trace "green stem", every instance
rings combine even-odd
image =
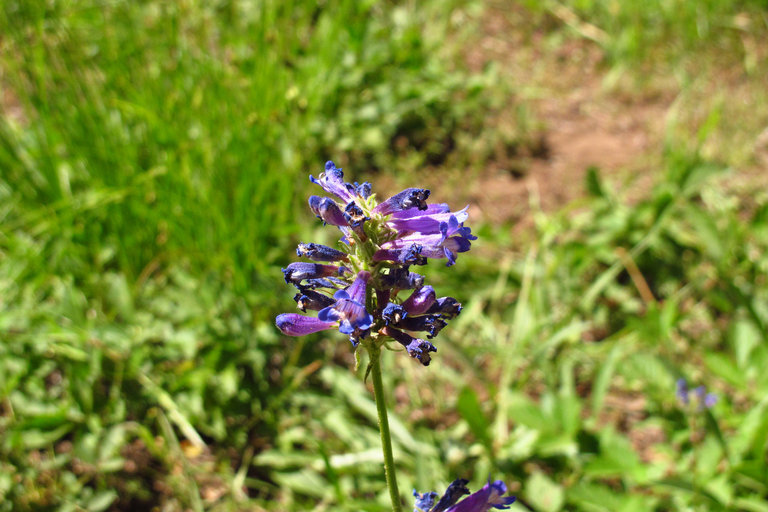
[[[396,479],[395,467],[391,441],[391,436],[389,428],[380,363],[380,348],[372,344],[369,348],[369,352],[371,359],[371,375],[374,391],[375,400],[378,414],[378,420],[383,450],[385,471],[385,476],[392,504],[393,512],[401,512],[402,510]]]

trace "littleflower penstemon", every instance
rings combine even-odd
[[[348,337],[355,350],[363,346],[371,356],[365,377],[371,376],[377,408],[384,456],[385,474],[394,512],[402,511],[396,480],[380,365],[381,350],[393,341],[401,345],[409,356],[425,366],[431,363],[431,354],[438,350],[431,341],[461,310],[461,304],[453,297],[438,297],[433,287],[424,284],[424,277],[410,270],[412,265],[425,265],[431,259],[445,259],[447,267],[455,264],[458,254],[469,250],[475,237],[464,223],[468,217],[467,208],[453,213],[447,204],[426,204],[431,191],[425,189],[409,188],[379,203],[371,192],[371,184],[345,183],[342,171],[329,161],[318,178],[310,176],[310,180],[333,197],[310,196],[309,207],[322,222],[337,227],[342,235],[336,248],[313,243],[298,244],[297,255],[312,261],[291,263],[283,271],[286,282],[295,286],[298,292],[294,298],[300,311],[317,310],[316,317],[292,312],[276,316],[276,325],[286,335],[299,336],[336,328]],[[454,506],[456,499],[433,511],[474,511],[511,502],[509,498],[498,498],[506,489],[499,480]]]

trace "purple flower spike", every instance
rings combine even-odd
[[[310,317],[296,313],[285,313],[277,316],[275,321],[276,325],[285,335],[292,336],[301,336],[329,329],[337,325],[333,322],[327,322],[319,320],[318,318]]]
[[[413,292],[402,304],[403,309],[411,315],[421,315],[427,312],[433,305],[436,299],[436,294],[434,289],[431,285],[427,285]]]
[[[317,179],[310,175],[310,181],[321,186],[327,192],[335,195],[341,199],[344,203],[348,203],[354,199],[356,191],[352,185],[344,182],[342,169],[336,167],[332,161],[327,161],[325,165],[325,172],[321,173]]]
[[[305,257],[314,261],[347,261],[348,257],[345,253],[324,245],[312,243],[306,244],[298,244],[297,251],[297,255],[301,257]]]
[[[480,490],[466,498],[457,504],[445,510],[445,512],[486,512],[492,508],[497,509],[509,509],[509,506],[517,499],[512,496],[504,497],[507,491],[507,486],[500,480],[493,482],[489,482]],[[436,509],[435,512],[440,509]]]
[[[383,216],[391,214],[398,211],[407,210],[415,207],[422,211],[427,209],[426,199],[429,197],[430,193],[429,189],[408,188],[384,201],[374,208],[373,212]]]
[[[343,267],[314,263],[296,262],[288,265],[287,268],[282,269],[286,283],[291,283],[295,284],[305,279],[310,279],[327,277],[335,275],[342,275],[347,269]]]
[[[317,217],[321,219],[324,223],[336,226],[348,226],[348,223],[343,213],[337,204],[332,199],[316,196],[311,196],[309,199],[309,204],[310,208]]]
[[[718,396],[716,394],[712,393],[707,393],[705,396],[703,401],[704,407],[708,408],[712,408],[716,404],[718,400]]]

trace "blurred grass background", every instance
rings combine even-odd
[[[333,335],[287,340],[273,327],[273,317],[293,305],[278,268],[291,261],[297,241],[330,241],[333,234],[318,227],[305,205],[309,174],[333,158],[353,181],[371,181],[380,194],[427,182],[436,201],[472,205],[471,225],[482,237],[449,273],[438,264],[424,269],[440,292],[462,299],[467,309],[441,336],[438,356],[427,370],[394,352],[386,362],[401,491],[439,489],[460,475],[478,488],[489,473],[506,481],[520,499],[517,511],[768,510],[768,255],[768,61],[768,5],[763,1],[476,2],[266,1],[167,2],[7,1],[0,10],[0,510],[388,510],[372,396],[358,377],[347,342]],[[568,180],[547,187],[578,191],[574,199],[542,207],[535,187],[522,200],[524,213],[507,214],[506,202],[486,193],[498,184],[541,179],[559,149],[546,143],[552,130],[541,104],[588,80],[604,101],[664,105],[657,137],[622,170],[573,165]],[[684,411],[673,394],[679,376],[717,392],[721,399],[711,411]]]

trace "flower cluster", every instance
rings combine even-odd
[[[698,410],[702,410],[712,408],[716,403],[718,399],[716,394],[707,392],[705,386],[702,385],[697,387],[692,391],[696,398],[698,405]],[[676,395],[679,401],[686,407],[691,404],[691,398],[690,400],[691,391],[685,378],[679,378],[676,382]]]
[[[310,176],[310,180],[334,197],[310,196],[309,201],[310,210],[325,224],[336,226],[342,234],[337,248],[311,243],[298,245],[297,255],[312,261],[291,263],[283,271],[286,282],[295,286],[298,292],[294,298],[300,311],[317,310],[317,317],[294,313],[281,314],[276,319],[276,325],[286,335],[299,336],[334,328],[347,335],[354,346],[371,333],[394,340],[403,345],[410,356],[427,366],[436,347],[430,342],[449,321],[461,312],[461,304],[452,297],[438,297],[432,286],[425,285],[423,276],[410,270],[412,265],[425,265],[431,259],[446,259],[448,266],[454,265],[458,254],[469,250],[475,237],[464,223],[468,218],[467,208],[452,213],[447,204],[426,204],[431,191],[425,189],[409,188],[379,203],[371,192],[371,184],[345,183],[342,171],[329,161],[318,178]],[[424,332],[426,340],[414,333]],[[408,294],[405,298],[397,297],[399,293]]]
[[[504,497],[507,491],[506,485],[500,480],[493,482],[489,481],[482,489],[472,494],[460,502],[456,503],[462,496],[470,493],[466,486],[468,480],[458,479],[451,483],[442,497],[437,501],[438,493],[432,492],[421,494],[414,490],[413,494],[415,498],[414,512],[487,512],[490,508],[505,509],[517,499],[512,496]]]

